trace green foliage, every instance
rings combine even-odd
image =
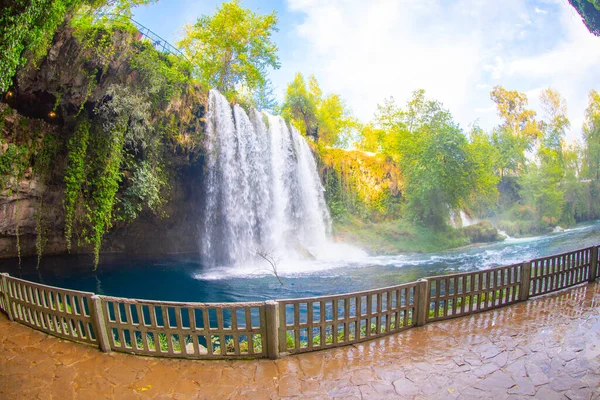
[[[266,79],[264,84],[259,86],[254,92],[253,97],[253,104],[254,108],[262,111],[266,111],[274,114],[278,107],[278,103],[275,96],[274,92],[274,88],[272,83],[270,79]]]
[[[0,156],[0,191],[8,190],[11,193],[17,192],[19,183],[22,178],[25,171],[30,166],[30,159],[29,161],[30,151],[26,145],[20,145],[12,143],[8,143],[5,150]]]
[[[353,134],[358,131],[359,124],[338,94],[330,94],[324,97],[315,76],[311,76],[307,85],[302,74],[296,73],[294,80],[287,86],[286,95],[281,112],[284,117],[308,136],[312,136],[321,146],[348,147],[352,144]]]
[[[71,250],[73,224],[77,206],[82,198],[82,188],[86,180],[86,157],[91,125],[89,120],[85,117],[81,117],[72,136],[69,140],[67,146],[68,153],[67,166],[64,177],[65,189],[63,202],[65,211],[65,237],[67,245],[67,250]]]
[[[104,115],[104,134],[96,134],[91,137],[90,146],[93,150],[90,159],[90,168],[88,174],[89,195],[86,213],[86,217],[90,225],[90,232],[86,239],[94,245],[94,266],[98,266],[100,249],[103,235],[112,227],[113,217],[113,210],[116,200],[116,196],[122,176],[120,167],[123,159],[123,147],[125,143],[125,137],[127,130],[127,116],[118,114],[109,116],[113,110],[110,103],[105,103],[100,106],[99,113]]]
[[[596,36],[600,36],[600,0],[569,0],[569,2],[575,9],[580,15],[584,23],[590,32]]]
[[[5,4],[0,12],[0,55],[0,93],[7,91],[18,68],[23,66],[28,62],[34,66],[46,53],[53,39],[54,33],[67,17],[82,7],[88,14],[88,19],[92,18],[91,12],[101,7],[118,12],[130,13],[131,7],[142,4],[148,4],[149,0],[13,0]]]
[[[471,131],[469,137],[469,142],[467,150],[473,167],[471,172],[472,176],[473,189],[470,194],[469,198],[465,201],[465,206],[479,215],[484,215],[494,209],[499,197],[498,186],[500,179],[495,173],[495,166],[500,153],[494,145],[491,137],[478,127],[474,127]]]
[[[27,60],[33,63],[37,62],[46,52],[51,42],[54,32],[63,21],[66,14],[81,3],[76,0],[14,0],[4,7],[0,12],[0,55],[0,93],[5,92],[12,84],[12,79],[18,67],[25,65]]]
[[[469,239],[457,230],[438,230],[415,224],[411,221],[401,219],[379,222],[370,222],[355,216],[348,216],[334,221],[333,228],[334,234],[337,239],[360,246],[373,254],[397,254],[401,252],[433,252],[463,246],[469,244]],[[412,279],[412,277],[402,277],[402,279]]]
[[[284,117],[291,122],[302,132],[308,136],[315,136],[314,131],[314,127],[317,122],[316,110],[317,94],[307,88],[305,80],[301,73],[297,73],[292,82],[287,86],[285,98],[281,112]],[[309,88],[313,89],[314,85]],[[313,76],[311,80],[315,78]]]
[[[164,106],[172,99],[183,94],[187,86],[191,82],[192,68],[191,64],[185,59],[169,54],[163,54],[158,51],[148,42],[142,42],[139,46],[139,51],[133,56],[130,64],[140,75],[141,86],[150,97],[152,105],[156,107],[160,106]]]
[[[442,228],[446,226],[451,210],[461,209],[476,192],[489,187],[489,183],[476,181],[490,178],[480,171],[482,167],[476,164],[483,160],[473,158],[465,135],[453,121],[449,112],[443,109],[439,102],[426,99],[424,91],[415,91],[405,109],[398,108],[392,99],[380,106],[376,118],[376,128],[383,131],[376,136],[382,152],[400,164],[404,180],[402,188],[406,203],[405,213],[416,222],[432,227]]]
[[[160,213],[161,208],[166,201],[165,197],[163,194],[164,189],[168,187],[168,182],[166,174],[162,166],[153,167],[148,161],[144,160],[133,166],[133,174],[129,180],[129,185],[123,194],[122,203],[122,211],[125,218],[131,220],[135,219],[142,210],[146,208],[156,213]]]
[[[45,188],[50,182],[54,168],[54,164],[58,151],[62,144],[58,136],[51,133],[46,133],[40,143],[34,158],[33,173],[42,185],[43,191],[39,197],[35,216],[36,222],[36,240],[37,266],[39,267],[45,246],[47,242],[47,237],[46,233],[48,229],[48,222],[45,216]]]
[[[499,116],[503,119],[503,124],[493,131],[493,143],[499,150],[496,168],[501,178],[508,174],[519,174],[526,164],[525,151],[532,150],[535,142],[542,134],[539,129],[539,125],[535,119],[536,114],[534,111],[527,108],[528,100],[526,95],[517,91],[510,91],[505,89],[501,86],[496,86],[491,93],[491,98],[496,104]]]
[[[214,87],[229,95],[234,95],[239,85],[245,86],[252,90],[260,87],[266,83],[266,69],[270,67],[278,69],[280,65],[277,54],[277,48],[271,39],[272,34],[276,29],[277,18],[275,12],[263,16],[241,7],[240,1],[234,0],[220,6],[213,16],[202,15],[193,26],[187,25],[185,36],[178,45],[183,48],[188,57],[198,66],[196,73],[204,84],[209,87]]]

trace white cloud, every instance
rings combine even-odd
[[[370,120],[379,102],[392,95],[402,104],[415,89],[424,88],[429,95],[443,102],[464,128],[479,116],[481,126],[488,129],[499,122],[489,98],[489,89],[499,83],[507,88],[527,92],[537,88],[551,86],[560,91],[567,99],[574,130],[579,131],[588,90],[600,82],[600,39],[590,35],[564,1],[544,2],[543,8],[533,7],[524,0],[508,0],[500,2],[423,0],[419,1],[405,0],[287,0],[288,8],[304,18],[295,27],[297,50],[290,53],[278,75],[290,77],[297,71],[315,74],[325,92],[339,92],[363,122]]]

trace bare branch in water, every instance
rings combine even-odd
[[[260,249],[255,251],[256,255],[257,255],[266,261],[270,265],[270,269],[273,273],[281,285],[283,286],[283,283],[278,273],[278,265],[281,261],[281,258],[276,258],[273,251]]]

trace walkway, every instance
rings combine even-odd
[[[95,348],[63,341],[9,321],[0,315],[0,399],[100,399],[105,398],[128,399],[191,399],[248,398],[254,399],[287,397],[312,398],[372,398],[376,399],[405,398],[439,399],[443,398],[512,399],[533,397],[545,400],[558,399],[600,399],[600,284],[594,284],[474,316],[431,324],[382,339],[349,347],[284,358],[279,360],[229,361],[193,361],[146,358],[114,353],[104,355]]]

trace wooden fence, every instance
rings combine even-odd
[[[266,356],[265,303],[235,303],[213,304],[164,302],[137,300],[102,296],[103,321],[105,325],[111,350],[138,354],[171,357],[196,358],[262,357]]]
[[[386,288],[339,295],[260,302],[232,303],[188,303],[153,301],[101,296],[88,292],[68,290],[34,283],[2,274],[0,285],[0,308],[10,319],[59,337],[99,346],[105,352],[116,351],[143,355],[200,359],[231,358],[278,358],[283,354],[293,354],[347,345],[387,335],[435,321],[462,316],[502,307],[537,296],[595,280],[598,276],[598,245],[561,254],[536,259],[518,264],[477,271],[424,278],[418,281]]]
[[[331,347],[337,347],[378,337],[413,327],[416,323],[416,306],[418,302],[417,282],[381,289],[340,295],[278,301],[279,313],[279,352],[296,353]]]
[[[504,306],[514,303],[522,299],[521,290],[521,284],[523,264],[517,264],[490,269],[465,273],[424,278],[427,284],[428,298],[426,316],[428,322],[461,316]]]

